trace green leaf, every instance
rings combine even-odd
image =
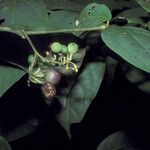
[[[77,24],[77,28],[88,28],[101,26],[104,22],[109,21],[111,20],[112,16],[110,11],[108,7],[102,4],[93,3],[88,5],[81,11],[81,12],[78,18],[77,19],[78,23]]]
[[[53,28],[53,30],[62,29],[75,29],[86,28],[97,27],[101,25],[105,22],[110,20],[111,18],[111,14],[110,10],[105,6],[106,5],[93,3],[91,4],[90,4],[83,9],[79,15],[79,12],[72,11],[66,10],[54,11],[50,11],[49,19],[50,25],[51,23],[51,28]],[[73,33],[76,35],[80,35],[84,32],[77,32]],[[61,21],[61,25],[60,23]]]
[[[128,80],[135,86],[144,92],[149,93],[150,95],[150,79],[149,79],[146,77],[150,75],[149,74],[132,66],[130,66],[125,63],[122,67],[123,68],[127,67],[127,66],[129,67],[125,70],[129,70],[124,72]]]
[[[116,9],[118,9],[119,5],[116,1],[104,0],[99,1],[101,0],[67,0],[63,1],[63,2],[62,4],[62,0],[44,0],[48,6],[48,7],[50,10],[53,9],[63,9],[67,10],[80,11],[87,5],[93,3],[103,4],[110,8],[111,10]]]
[[[146,10],[146,11],[150,13],[150,0],[137,0],[137,3]]]
[[[58,115],[58,119],[61,125],[67,130],[67,131],[69,135],[69,128],[71,123],[77,123],[81,121],[85,114],[90,104],[95,97],[100,87],[101,83],[102,82],[105,70],[105,63],[97,62],[93,63],[91,63],[87,64],[85,68],[78,78],[76,83],[73,87],[68,97],[67,102],[66,108],[62,110],[62,112]]]
[[[3,2],[3,8],[0,9],[0,19],[5,19],[3,26],[6,26],[16,30],[21,29],[28,31],[37,30],[45,30],[50,28],[49,22],[48,19],[48,14],[46,9],[45,8],[45,3],[41,0],[13,0],[9,1],[10,0]]]
[[[8,143],[4,138],[0,136],[0,150],[11,150],[11,148]]]
[[[66,6],[66,2],[69,1],[67,2],[71,2],[72,5],[71,8],[72,9],[81,10],[81,6],[82,6],[82,10],[86,5],[93,3],[103,4],[110,8],[111,10],[116,9],[120,8],[119,7],[119,5],[116,1],[104,0],[78,0],[72,1],[74,0],[65,0],[65,4],[61,4],[64,5],[65,5],[64,8]],[[56,0],[59,1],[59,4],[61,0]],[[70,8],[68,8],[69,9],[70,11]],[[52,0],[48,0],[50,1]]]
[[[137,2],[135,1],[137,0],[117,0],[118,3],[120,7],[117,9],[128,8],[134,8],[138,6]]]
[[[48,11],[49,10],[67,10],[71,11],[80,12],[83,8],[82,4],[81,6],[80,3],[78,4],[74,1],[71,2],[66,0],[62,2],[62,0],[44,0],[45,4],[46,3]]]
[[[22,36],[21,32],[18,31],[21,30],[25,30],[28,34],[32,35],[32,34],[36,35],[37,34],[47,34],[59,32],[67,32],[67,30],[69,30],[68,32],[71,32],[78,36],[82,34],[84,30],[87,30],[84,28],[89,28],[88,30],[93,27],[98,27],[102,25],[111,19],[111,14],[110,10],[106,6],[102,4],[98,4],[94,3],[90,4],[82,10],[80,15],[79,10],[77,11],[66,10],[50,11],[50,15],[48,15],[48,11],[46,8],[45,3],[41,0],[20,0],[22,1],[16,0],[14,0],[10,2],[6,1],[3,3],[3,7],[1,7],[0,12],[0,18],[5,20],[0,27],[0,31],[4,31],[13,33]],[[82,27],[82,32],[75,32],[75,33],[71,30],[80,30]],[[67,1],[67,5],[75,4],[71,2],[68,3]],[[51,4],[51,2],[47,0],[50,4]],[[77,7],[78,3],[76,6]]]
[[[49,19],[51,26],[54,30],[61,29],[71,29],[76,28],[75,24],[76,20],[76,18],[79,13],[73,11],[65,10],[61,10],[59,11],[51,11],[49,17]]]
[[[6,132],[2,133],[2,136],[9,142],[14,141],[21,138],[26,136],[32,133],[37,129],[38,125],[38,120],[39,119],[35,118],[30,119],[32,118],[29,119],[29,118],[21,124],[16,126],[16,127],[11,130],[9,130]],[[16,108],[16,109],[20,107],[20,106],[19,106],[17,107]],[[24,106],[21,107],[22,109]]]
[[[117,3],[119,2],[107,0],[100,0],[102,1],[96,0],[96,3],[104,4],[105,5],[111,10],[117,9],[120,8],[119,4]]]
[[[145,81],[147,82],[144,82],[138,86],[141,90],[149,94],[150,94],[150,81]]]
[[[140,18],[144,17],[148,17],[149,16],[147,12],[143,9],[140,7],[136,7],[138,8],[127,9],[129,10],[124,11],[117,16],[118,17],[122,17],[126,19],[127,19],[129,24],[140,24],[144,25],[144,21]]]
[[[26,72],[22,70],[15,68],[4,66],[0,66],[0,97],[16,82],[24,75],[25,75]]]
[[[150,30],[150,20],[147,25],[149,30]]]
[[[134,143],[135,142],[131,140],[127,133],[122,131],[117,131],[119,132],[116,132],[106,137],[101,141],[96,150],[137,150],[141,149],[140,145],[139,147]]]
[[[149,42],[150,36],[150,32],[141,28],[130,27],[126,27],[110,26],[110,27],[103,31],[101,35],[103,40],[108,47],[124,59],[128,62],[137,67],[145,71],[150,73],[150,40]]]

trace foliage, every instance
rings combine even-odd
[[[8,143],[4,138],[0,136],[0,149],[3,150],[11,150],[11,149]]]
[[[105,63],[97,62],[95,63],[89,63],[85,68],[78,78],[78,80],[71,90],[69,95],[67,99],[66,109],[65,109],[58,115],[58,119],[59,121],[69,133],[70,129],[69,128],[70,124],[73,123],[80,122],[84,116],[84,115],[90,104],[92,100],[93,100],[97,93],[103,78],[104,74],[105,67]],[[92,90],[91,88],[92,85]]]
[[[145,1],[147,0],[137,0],[138,4],[144,8],[147,12],[150,12],[150,1],[149,0]]]
[[[150,55],[150,46],[149,42],[150,36],[149,31],[147,31],[143,29],[132,27],[120,27],[112,26],[102,32],[102,38],[106,45],[123,58],[130,63],[143,70],[150,73],[150,65],[149,61]],[[141,37],[142,35],[142,39]]]
[[[1,74],[0,79],[0,84],[1,82],[0,91],[0,97],[16,82],[26,73],[25,71],[15,68],[4,66],[0,66],[0,76]]]
[[[71,123],[77,123],[81,121],[85,114],[91,102],[96,95],[103,79],[105,70],[106,62],[100,61],[99,56],[92,62],[85,64],[85,67],[81,67],[86,53],[92,49],[88,43],[85,45],[77,42],[80,51],[73,55],[69,53],[65,54],[60,53],[60,55],[51,54],[50,49],[45,49],[46,55],[41,55],[40,50],[36,50],[36,42],[33,44],[32,38],[42,36],[40,35],[47,37],[52,34],[69,34],[74,35],[76,39],[83,41],[86,36],[94,32],[98,33],[97,38],[103,46],[103,51],[111,51],[118,55],[115,59],[119,61],[121,60],[134,66],[150,74],[150,45],[149,41],[150,37],[150,23],[145,19],[150,17],[148,13],[150,12],[149,6],[149,1],[140,0],[134,1],[113,1],[105,0],[99,1],[95,0],[81,1],[73,1],[69,0],[65,1],[57,0],[15,0],[7,1],[2,1],[0,8],[0,33],[8,33],[14,36],[19,36],[21,39],[26,41],[32,49],[35,57],[28,68],[22,64],[15,64],[9,60],[3,60],[17,66],[19,68],[10,67],[2,65],[0,67],[0,97],[16,82],[27,72],[29,75],[29,82],[42,85],[43,94],[48,94],[47,98],[51,99],[54,97],[49,97],[54,91],[55,86],[50,85],[45,87],[44,84],[47,84],[45,80],[46,69],[53,68],[60,72],[63,78],[68,78],[67,83],[68,87],[64,87],[59,85],[62,92],[58,93],[56,97],[63,105],[62,111],[58,115],[57,117],[59,121],[69,133],[69,128]],[[63,42],[57,39],[57,41],[66,46],[72,42],[76,42],[73,38],[68,42]],[[49,47],[50,42],[46,45],[42,45],[42,43],[37,43],[45,47]],[[120,9],[120,11],[116,14],[112,11]],[[0,42],[1,47],[4,44]],[[102,51],[100,47],[98,51]],[[7,51],[7,55],[9,55],[9,51]],[[0,58],[3,59],[3,54]],[[72,76],[71,81],[70,76]]]

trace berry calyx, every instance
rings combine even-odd
[[[68,49],[67,46],[63,45],[62,46],[61,50],[62,54],[67,54],[68,53]]]
[[[50,83],[49,82],[55,85],[56,84],[60,81],[61,77],[61,74],[57,71],[54,69],[48,69],[46,73],[46,75],[45,79],[46,83]]]
[[[35,58],[36,57],[32,54],[29,55],[27,60],[29,64],[32,64]]]
[[[62,46],[59,42],[55,42],[53,43],[52,43],[50,47],[52,52],[55,53],[59,53],[61,50]]]
[[[78,49],[78,45],[75,43],[71,43],[69,44],[68,45],[68,51],[70,54],[74,54],[77,53]]]

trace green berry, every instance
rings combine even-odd
[[[59,42],[56,42],[52,43],[50,47],[53,53],[59,53],[61,51],[61,47],[62,47],[60,43]]]
[[[67,54],[68,53],[68,49],[67,46],[63,45],[62,46],[61,50],[62,54]]]
[[[77,53],[78,49],[78,45],[75,43],[71,43],[69,44],[68,45],[68,50],[70,54],[74,54]]]
[[[34,62],[35,56],[32,54],[28,56],[28,63],[31,64],[32,64],[33,60]]]

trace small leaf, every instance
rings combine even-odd
[[[26,72],[22,70],[15,68],[4,66],[0,66],[0,97],[16,82],[24,75],[25,75]]]
[[[105,70],[105,63],[97,62],[93,63],[89,63],[85,68],[78,78],[77,82],[76,83],[73,87],[68,97],[67,101],[67,105],[65,109],[64,108],[60,114],[59,113],[58,119],[61,125],[67,130],[67,131],[69,135],[69,128],[71,123],[77,123],[81,121],[85,114],[90,104],[96,95],[100,87],[101,83],[102,82]]]
[[[8,143],[4,138],[0,136],[0,150],[11,150],[11,148]]]
[[[106,5],[93,3],[88,5],[81,11],[81,13],[67,10],[55,11],[50,11],[49,19],[50,25],[51,23],[51,28],[53,28],[53,30],[62,29],[75,29],[86,28],[97,27],[103,25],[103,23],[110,20],[111,18],[111,13],[109,9],[105,6]],[[74,34],[79,36],[80,35],[84,32],[75,32]],[[60,23],[61,21],[61,25]]]
[[[124,27],[110,26],[110,27],[103,31],[101,35],[103,40],[108,47],[124,59],[128,62],[137,67],[145,71],[150,73],[150,41],[149,43],[150,36],[150,32],[141,28],[129,27]]]
[[[137,3],[142,7],[149,13],[150,13],[150,0],[137,0]]]
[[[88,5],[87,5],[82,11],[77,19],[78,22],[77,27],[80,28],[88,28],[101,26],[104,22],[109,21],[111,20],[112,16],[110,11],[108,7],[102,4],[93,3]]]

